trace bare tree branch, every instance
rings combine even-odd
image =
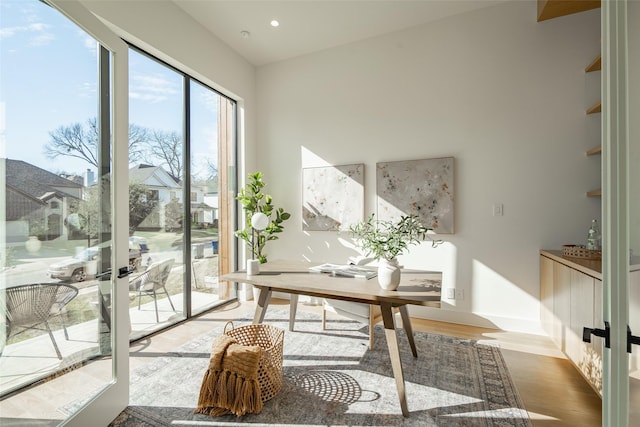
[[[78,123],[67,126],[62,126],[49,133],[51,140],[44,146],[44,153],[48,158],[52,159],[62,156],[74,157],[85,161],[91,165],[98,167],[97,155],[98,151],[98,125],[96,117],[87,120],[85,127]],[[149,132],[147,129],[134,124],[130,124],[129,129],[129,157],[131,162],[136,162],[142,158],[142,146],[148,139]]]
[[[161,161],[161,165],[166,165],[169,173],[174,179],[181,180],[183,170],[182,153],[182,138],[176,131],[171,132],[158,130],[153,130],[150,138],[151,142],[149,149],[149,154],[153,157]]]
[[[87,161],[90,164],[97,167],[97,135],[91,127],[91,120],[89,120],[89,129],[84,129],[80,123],[76,123],[69,126],[62,126],[49,133],[51,141],[44,146],[44,154],[51,159],[61,156],[66,156],[73,157]]]

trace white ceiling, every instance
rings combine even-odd
[[[179,7],[255,66],[259,66],[376,36],[400,30],[456,14],[493,5],[505,0],[279,0],[171,0]],[[271,27],[269,22],[275,18],[281,23],[278,28]],[[242,38],[241,31],[249,31],[250,37]]]

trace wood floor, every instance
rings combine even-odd
[[[499,331],[420,319],[412,319],[413,330],[437,333],[499,344],[513,379],[532,421],[533,427],[596,427],[601,425],[601,400],[571,364],[547,337]],[[78,390],[90,383],[101,368],[99,364],[92,364],[0,402],[1,425],[32,425],[37,420],[38,425],[56,425],[64,418],[59,411],[61,391],[72,388]],[[245,314],[254,312],[255,306],[253,301],[231,304],[132,345],[130,351],[131,370],[153,360],[154,356],[169,352],[207,331]],[[298,310],[320,313],[320,307],[300,302]],[[270,306],[277,305],[279,309],[288,309],[288,301],[272,300]],[[337,318],[336,314],[328,313],[328,319]]]

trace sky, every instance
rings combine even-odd
[[[22,160],[51,171],[82,174],[90,165],[84,161],[65,156],[52,159],[45,157],[43,146],[50,141],[49,133],[60,127],[78,123],[85,124],[88,120],[97,116],[97,44],[95,40],[54,9],[36,0],[0,0],[0,157]],[[182,121],[182,79],[179,74],[137,53],[130,51],[129,95],[130,99],[130,122],[147,128],[181,133]],[[192,96],[192,152],[195,159],[217,158],[217,94],[207,90],[195,90]],[[204,164],[194,164],[194,171],[204,169]]]

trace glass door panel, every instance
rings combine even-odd
[[[190,190],[191,250],[191,291],[192,313],[197,313],[219,301],[223,301],[235,297],[232,286],[226,282],[219,282],[220,268],[220,242],[226,238],[223,233],[219,233],[220,226],[224,227],[220,217],[220,131],[227,126],[227,122],[221,120],[221,101],[226,107],[226,99],[210,89],[190,79],[189,113],[190,117]]]
[[[0,275],[0,398],[0,412],[4,418],[19,419],[28,425],[30,419],[64,421],[76,416],[84,405],[113,384],[112,342],[111,261],[113,252],[111,194],[111,142],[112,110],[108,96],[100,99],[98,93],[111,93],[111,54],[94,38],[54,8],[41,1],[1,1],[1,89],[6,125],[0,153]],[[70,1],[66,7],[78,11],[96,26],[98,21]],[[77,368],[89,366],[93,374],[89,377],[80,373]],[[31,413],[28,409],[34,399],[40,402]]]
[[[131,339],[136,339],[184,318],[183,308],[185,299],[184,286],[184,228],[183,187],[184,161],[183,112],[184,108],[182,75],[134,49],[130,49],[129,132],[129,242],[134,272],[129,279],[131,326]]]

